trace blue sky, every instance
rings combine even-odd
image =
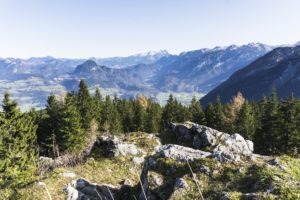
[[[223,46],[234,44],[245,44],[251,42],[261,42],[269,44],[283,44],[294,43],[300,40],[300,11],[300,0],[0,0],[0,57],[29,57],[48,56],[77,58],[123,56],[153,50],[165,49],[172,53],[178,53],[184,51],[208,47]]]

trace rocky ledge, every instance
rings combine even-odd
[[[68,200],[125,199],[151,200],[174,199],[201,199],[201,195],[205,199],[221,199],[225,200],[246,199],[296,199],[300,194],[300,173],[299,168],[300,160],[287,157],[281,157],[275,158],[253,154],[253,143],[237,133],[231,135],[194,123],[189,122],[180,124],[172,123],[168,137],[176,137],[178,144],[161,144],[159,135],[143,133],[131,134],[121,137],[112,137],[102,136],[97,139],[92,150],[92,155],[88,157],[85,165],[91,172],[87,172],[85,168],[75,173],[82,176],[59,172],[69,181],[64,188]],[[86,178],[86,172],[90,178]]]

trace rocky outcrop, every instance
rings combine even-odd
[[[171,123],[171,129],[174,133],[179,143],[187,143],[192,144],[194,148],[199,149],[206,147],[210,147],[212,150],[212,154],[211,156],[220,161],[227,162],[237,162],[241,160],[241,157],[251,157],[253,153],[253,141],[245,140],[240,134],[236,133],[232,135],[227,134],[205,126],[200,125],[190,122],[185,122],[187,123],[179,124],[175,123]]]
[[[177,178],[175,182],[173,192],[170,198],[172,199],[176,199],[176,197],[181,197],[189,188],[189,186],[187,182],[182,178]]]
[[[98,185],[96,184],[91,183],[84,179],[77,179],[72,181],[72,183],[68,184],[65,189],[68,195],[67,200],[92,200],[113,199],[129,199],[130,191],[126,191],[125,187],[127,187],[125,185],[120,188],[117,188],[111,185],[107,184]]]
[[[211,153],[182,146],[173,144],[162,145],[157,151],[157,155],[158,154],[163,157],[173,159],[177,161],[184,161],[182,162],[189,161],[193,161],[193,160],[207,157],[211,155]]]
[[[76,200],[97,199],[113,199],[117,198],[120,194],[118,189],[111,185],[107,185],[103,184],[104,185],[98,185],[90,183],[87,181],[83,179],[76,179],[78,180],[74,180],[65,188],[66,192],[67,190],[68,196],[67,200]]]
[[[121,140],[114,136],[102,136],[100,137],[99,137],[96,143],[97,146],[101,148],[105,149],[105,153],[109,156],[115,157],[120,155],[127,156],[127,155],[134,156],[140,153],[141,152],[137,147],[135,144],[131,144],[125,143]]]

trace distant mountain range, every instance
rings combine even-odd
[[[227,80],[211,91],[204,97],[201,100],[202,104],[204,105],[215,100],[218,95],[221,97],[221,101],[226,102],[230,101],[231,97],[240,91],[247,99],[254,100],[262,99],[260,98],[264,95],[270,95],[273,87],[276,88],[279,98],[285,98],[291,95],[300,98],[300,45],[293,47],[281,47],[277,48],[253,62],[247,66],[237,71]]]
[[[157,96],[155,95],[162,92],[166,93],[170,92],[177,93],[199,93],[204,94],[208,92],[216,86],[224,81],[234,72],[240,69],[262,55],[272,49],[272,47],[260,44],[247,44],[249,45],[237,46],[233,45],[225,48],[204,49],[182,53],[178,55],[173,55],[167,54],[151,64],[139,64],[128,67],[118,68],[113,68],[101,65],[92,60],[87,60],[82,64],[77,66],[73,73],[69,74],[69,78],[67,78],[61,83],[69,90],[75,90],[80,79],[86,79],[89,85],[99,85],[104,88],[113,88],[125,91],[123,96],[133,96],[139,93],[143,93],[149,96]]]
[[[218,47],[211,49],[203,49],[192,51],[182,53],[178,55],[172,55],[165,51],[152,52],[125,57],[102,58],[78,59],[58,59],[50,57],[23,59],[10,58],[0,59],[0,94],[2,95],[7,88],[25,109],[31,106],[38,107],[43,107],[50,92],[57,94],[61,94],[71,90],[76,90],[80,79],[85,79],[93,90],[95,86],[100,86],[103,94],[115,94],[122,97],[129,97],[141,93],[152,97],[159,102],[163,102],[171,92],[176,94],[179,99],[185,102],[189,100],[194,95],[202,96],[210,91],[215,87],[223,82],[235,72],[259,58],[274,48],[267,45],[255,43],[239,46],[234,45],[226,47]]]

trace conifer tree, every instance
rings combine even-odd
[[[224,129],[225,116],[224,114],[223,107],[221,103],[220,96],[218,96],[216,100],[216,103],[214,105],[214,114],[215,116],[213,122],[212,127],[218,130],[220,130]]]
[[[47,156],[56,157],[59,155],[59,150],[57,144],[57,140],[61,139],[59,134],[60,122],[62,111],[63,104],[57,100],[54,94],[50,94],[47,101],[46,109],[46,115],[40,122],[37,131],[37,139],[40,146],[40,153]]]
[[[0,117],[0,193],[3,188],[12,189],[32,182],[35,178],[36,165],[35,164],[37,156],[37,153],[35,149],[36,137],[36,127],[28,114],[22,114],[19,109],[16,102],[11,100],[8,92],[6,92],[4,98],[2,107],[3,109],[3,113]]]
[[[107,95],[105,98],[104,104],[103,107],[101,117],[102,115],[101,120],[101,126],[100,126],[103,131],[109,131],[110,127],[110,117],[113,105],[113,103],[110,97],[110,96]]]
[[[83,80],[81,80],[79,84],[79,90],[77,96],[77,106],[79,110],[81,116],[81,120],[82,126],[85,130],[88,130],[90,128],[90,124],[93,118],[94,112],[92,105],[92,99],[89,92],[86,82]]]
[[[134,104],[134,111],[133,122],[135,127],[134,128],[135,131],[144,131],[145,121],[145,110],[144,108],[138,100],[136,100]]]
[[[280,150],[285,153],[288,154],[292,155],[294,153],[295,149],[298,150],[300,146],[299,141],[300,143],[300,108],[299,104],[297,107],[297,100],[292,97],[290,97],[287,101],[283,101],[280,107],[281,118],[282,120],[280,125],[281,131],[281,137],[280,141],[282,142],[276,146],[281,147]]]
[[[149,133],[158,133],[160,130],[161,112],[162,112],[161,109],[160,105],[157,103],[151,102],[149,107],[148,107],[146,116],[145,125],[145,131]]]
[[[60,139],[58,140],[57,140],[60,150],[60,152],[68,153],[72,152],[73,153],[78,153],[82,151],[80,150],[83,150],[86,140],[85,135],[80,122],[81,122],[81,117],[76,105],[76,100],[74,95],[70,93],[68,93],[65,98],[65,103],[62,110],[61,118],[59,122],[59,132],[58,134]]]
[[[225,117],[224,126],[223,130],[229,133],[232,133],[237,131],[237,128],[235,127],[237,118],[240,111],[245,101],[245,99],[240,91],[238,93],[235,97],[234,95],[230,103],[225,105],[225,112],[224,110]]]
[[[277,96],[276,91],[277,90],[273,89],[270,98],[269,98],[266,106],[265,111],[262,117],[261,122],[260,136],[259,136],[261,141],[260,142],[262,148],[264,152],[269,153],[278,153],[278,148],[276,147],[276,143],[279,142],[280,136],[280,132],[279,105]]]
[[[102,96],[98,87],[96,87],[95,94],[92,98],[92,104],[93,110],[92,108],[93,114],[92,118],[94,118],[98,124],[99,126],[101,123],[101,114],[103,106],[103,101]]]
[[[255,147],[254,149],[258,152],[266,152],[265,140],[267,140],[267,135],[265,134],[265,130],[266,126],[264,126],[264,123],[268,120],[267,117],[267,107],[268,101],[266,96],[263,96],[257,107],[256,114],[255,114],[257,117],[256,124],[257,128],[255,133],[254,140]]]
[[[131,99],[127,100],[129,101],[124,100],[122,104],[123,105],[121,109],[122,109],[123,112],[120,112],[122,116],[122,123],[123,131],[126,132],[130,132],[134,131],[134,127],[135,127],[133,120],[134,116],[134,108],[133,110],[134,105],[134,101]]]
[[[212,103],[209,103],[206,108],[205,110],[205,114],[206,124],[208,127],[213,127],[213,126],[215,119],[214,107]]]
[[[162,126],[163,128],[167,128],[169,126],[170,122],[177,122],[176,117],[176,104],[177,104],[172,94],[170,94],[166,104],[163,110],[162,117]]]
[[[256,128],[255,123],[255,119],[253,109],[251,105],[248,102],[244,102],[242,106],[237,117],[236,122],[237,132],[241,134],[244,138],[249,140],[253,140]]]
[[[201,106],[200,101],[198,101],[194,96],[191,102],[189,107],[189,111],[191,114],[191,121],[195,123],[201,124],[202,125],[206,125],[206,121],[204,112],[203,111]]]

